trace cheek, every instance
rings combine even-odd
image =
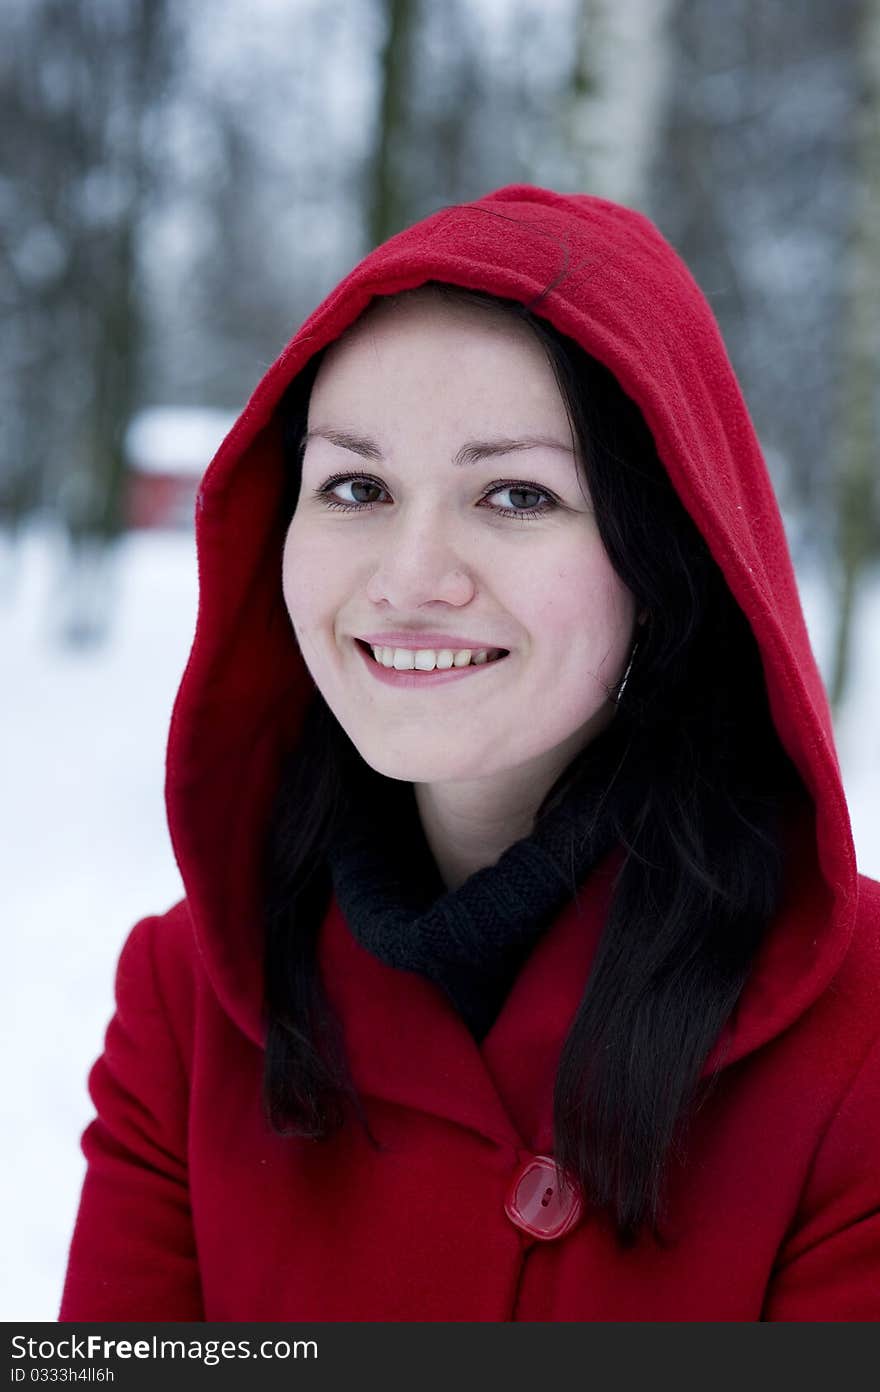
[[[626,659],[632,638],[636,607],[633,595],[610,567],[606,566],[602,573],[595,577],[595,592],[599,600],[595,610],[591,615],[591,625],[598,641],[604,643],[608,655],[602,668],[607,676],[609,667],[611,679],[616,679],[618,669],[622,660]]]
[[[309,556],[306,548],[297,540],[295,544],[285,550],[282,573],[282,586],[285,603],[297,645],[314,679],[320,668],[320,646],[318,635],[322,625],[321,614],[322,605],[326,602],[316,581],[321,572]]]
[[[533,631],[540,661],[534,674],[542,689],[544,714],[561,736],[594,717],[606,703],[625,670],[635,622],[635,599],[606,563],[586,568],[582,561],[559,579],[553,603],[546,604]]]
[[[339,573],[334,558],[329,556],[327,546],[307,528],[297,524],[295,517],[286,537],[282,560],[282,588],[286,606],[295,629],[298,633],[307,632],[320,623],[322,614],[330,610],[333,602],[328,580]]]
[[[300,549],[294,534],[293,523],[288,531],[284,546],[282,560],[282,587],[285,603],[292,622],[296,625],[302,608],[301,591],[301,582],[303,574]]]
[[[603,552],[576,555],[568,564],[557,565],[551,574],[531,577],[529,611],[524,620],[532,636],[536,654],[542,653],[556,668],[562,680],[568,673],[574,683],[590,675],[605,684],[612,684],[618,679],[627,656],[635,617],[635,600],[613,569]]]

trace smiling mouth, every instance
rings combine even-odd
[[[484,666],[492,664],[501,660],[509,655],[509,650],[500,649],[490,650],[492,655],[488,656],[485,663],[476,663],[472,660],[462,667],[440,668],[436,666],[427,670],[415,667],[411,668],[401,668],[388,667],[376,659],[371,645],[360,638],[355,638],[356,643],[373,663],[390,672],[396,671],[404,673],[431,675],[441,671],[465,670],[474,666]]]

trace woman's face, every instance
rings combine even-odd
[[[312,389],[300,495],[284,549],[283,590],[295,635],[315,684],[364,760],[382,775],[415,783],[480,782],[515,774],[545,791],[574,755],[608,723],[615,709],[606,696],[623,675],[633,631],[635,602],[607,559],[574,455],[568,415],[545,353],[526,325],[483,310],[415,296],[392,305],[381,302],[328,349]],[[389,647],[462,651],[465,646],[508,650],[510,655],[439,681],[413,671],[406,683],[385,680],[356,639],[403,629],[409,641],[388,640]],[[473,442],[492,443],[493,454],[458,462],[456,456]],[[538,436],[549,442],[514,450],[509,442]],[[420,642],[419,631],[441,636]],[[327,436],[346,434],[349,446]]]

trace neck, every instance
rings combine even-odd
[[[456,889],[477,870],[494,865],[507,848],[532,832],[537,812],[546,795],[576,754],[598,736],[612,721],[616,708],[608,701],[589,722],[549,754],[495,775],[467,781],[413,784],[413,788],[424,836],[447,890]]]
[[[531,832],[537,804],[530,798],[499,806],[495,800],[461,796],[461,789],[445,785],[419,785],[414,789],[423,832],[446,889],[456,889],[477,870],[494,864],[508,847]]]

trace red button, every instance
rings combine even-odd
[[[563,1180],[552,1157],[540,1155],[528,1158],[515,1175],[505,1202],[505,1213],[516,1226],[540,1240],[552,1240],[565,1235],[578,1223],[582,1215],[582,1202],[576,1189]]]

